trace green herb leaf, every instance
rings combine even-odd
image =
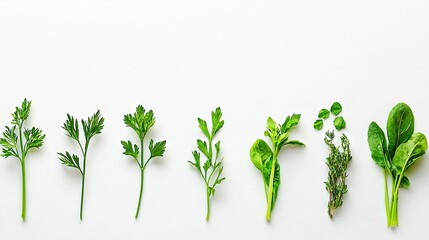
[[[207,123],[204,119],[198,118],[199,127],[202,131],[207,139],[207,142],[199,139],[197,141],[197,147],[200,152],[194,150],[192,153],[194,157],[194,161],[188,161],[191,165],[197,169],[200,175],[203,179],[206,186],[207,209],[206,220],[207,222],[210,217],[210,200],[213,195],[214,197],[215,190],[215,186],[221,183],[225,178],[221,176],[223,169],[222,162],[224,158],[220,158],[220,141],[213,145],[213,140],[218,132],[224,125],[224,121],[221,119],[222,115],[221,108],[217,107],[216,110],[211,112],[212,123],[211,134],[209,133]],[[201,169],[201,158],[200,151],[204,155],[206,159],[203,165],[203,169]],[[215,149],[216,153],[213,159],[213,148]]]
[[[35,148],[39,148],[43,145],[45,136],[40,129],[34,127],[28,128],[25,127],[25,122],[29,117],[31,105],[31,101],[24,99],[20,107],[16,107],[15,110],[12,114],[12,120],[11,122],[12,126],[6,126],[1,139],[0,137],[0,144],[2,148],[2,152],[1,156],[6,158],[11,157],[15,157],[20,161],[22,170],[22,212],[21,216],[24,221],[26,217],[26,190],[25,161],[26,157],[31,149]]]
[[[342,112],[342,107],[340,103],[338,102],[334,102],[332,105],[330,110],[332,114],[336,116]]]
[[[324,123],[322,119],[319,119],[315,121],[313,125],[314,129],[319,130],[321,130],[323,127]]]
[[[84,121],[86,120],[81,120],[82,125],[85,136],[85,138],[87,142],[93,137],[98,134],[100,134],[104,126],[104,119],[101,115],[100,110],[98,110],[94,115],[86,119],[88,120]]]
[[[399,145],[406,142],[410,138],[414,131],[414,117],[413,113],[411,109],[407,104],[403,103],[399,103],[393,108],[389,114],[387,124],[387,135],[389,143],[388,145],[388,149],[391,159],[395,154],[395,152]]]
[[[271,158],[272,158],[273,153],[271,149],[268,145],[264,140],[259,139],[255,141],[250,150],[250,156],[251,160],[255,166],[255,167],[261,171],[263,171],[262,167],[266,161],[267,161]]]
[[[330,114],[329,110],[327,109],[322,109],[319,111],[318,118],[325,119],[329,118]]]
[[[346,123],[342,116],[338,117],[335,118],[333,124],[334,122],[334,126],[337,130],[341,130],[345,128],[346,127]]]
[[[138,105],[134,113],[124,115],[123,121],[126,126],[132,128],[138,137],[140,141],[140,149],[141,153],[139,152],[139,148],[137,144],[132,145],[131,141],[121,141],[122,144],[125,151],[123,154],[133,157],[140,169],[141,178],[140,179],[140,187],[139,198],[136,212],[135,217],[137,219],[139,215],[141,203],[143,187],[143,180],[144,172],[148,163],[154,158],[158,157],[162,157],[165,151],[166,147],[166,141],[155,142],[152,138],[149,142],[149,149],[150,155],[148,159],[144,159],[143,149],[145,137],[149,130],[153,127],[155,123],[155,119],[154,114],[152,110],[146,111],[142,105]],[[199,155],[198,158],[198,165],[195,165],[191,162],[195,167],[199,169]]]
[[[163,156],[164,153],[166,148],[166,141],[156,142],[155,145],[153,140],[151,140],[150,143],[149,147],[150,153],[150,158],[159,157]]]
[[[390,168],[391,164],[389,160],[389,158],[387,150],[387,143],[385,135],[383,131],[378,125],[377,123],[373,122],[369,125],[368,132],[368,142],[371,153],[372,158],[376,164],[382,167],[383,168]]]
[[[126,155],[133,157],[136,160],[138,160],[139,151],[139,147],[136,144],[132,145],[134,144],[130,141],[121,141],[121,143],[123,147],[124,151],[123,154]]]
[[[423,155],[428,148],[427,140],[424,134],[418,132],[413,134],[407,142],[403,143],[397,148],[392,162],[394,167],[396,174],[405,173],[408,168],[419,158]]]
[[[83,220],[83,206],[85,182],[84,180],[86,175],[86,164],[88,152],[90,141],[95,135],[100,134],[104,126],[104,119],[101,115],[99,110],[86,120],[81,120],[82,127],[84,132],[85,140],[84,144],[81,142],[79,136],[79,121],[69,114],[67,114],[67,118],[65,122],[62,127],[66,131],[66,135],[71,138],[75,140],[78,144],[81,151],[82,157],[82,164],[81,164],[78,156],[74,154],[70,154],[69,152],[64,153],[59,153],[59,159],[61,163],[67,166],[75,168],[79,170],[82,178],[81,200],[80,207],[80,219]]]

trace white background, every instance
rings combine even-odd
[[[0,239],[333,239],[427,239],[429,218],[428,157],[419,162],[410,172],[411,189],[400,191],[399,210],[399,229],[387,230],[384,209],[382,172],[371,160],[366,140],[367,127],[373,119],[384,128],[388,113],[397,102],[404,101],[412,107],[416,120],[416,130],[429,133],[428,88],[429,70],[429,1],[337,1],[161,0],[157,1],[81,0],[40,0],[36,1],[0,0],[0,126],[8,125],[12,110],[26,97],[34,101],[29,126],[35,125],[46,131],[47,137],[43,148],[32,152],[27,159],[28,203],[27,219],[25,223],[20,220],[21,188],[20,166],[16,159],[1,159],[0,164]],[[326,206],[328,196],[323,183],[328,175],[324,161],[328,151],[323,142],[323,132],[314,131],[312,125],[319,109],[329,106],[335,100],[342,102],[353,156],[348,172],[349,192],[332,222],[327,215]],[[265,200],[261,176],[249,159],[249,149],[256,138],[262,138],[268,115],[280,122],[291,113],[302,113],[302,120],[291,136],[307,144],[307,148],[289,148],[280,153],[282,183],[271,223],[265,223]],[[226,180],[218,188],[212,202],[212,215],[209,223],[205,222],[205,190],[202,180],[186,161],[192,158],[191,151],[196,148],[196,139],[203,136],[197,126],[196,117],[208,118],[211,110],[220,105],[224,113],[225,125],[218,138],[222,141]],[[138,196],[139,178],[138,168],[132,160],[122,155],[120,140],[135,139],[133,132],[124,126],[122,119],[124,114],[133,112],[138,103],[154,110],[157,121],[149,136],[157,140],[167,139],[166,156],[153,162],[147,167],[140,219],[133,219]],[[80,178],[77,171],[60,164],[56,152],[68,150],[77,151],[76,145],[66,137],[61,126],[68,112],[81,119],[93,114],[99,108],[106,119],[104,132],[93,140],[88,159],[84,219],[79,221]]]

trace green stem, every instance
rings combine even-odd
[[[87,152],[89,145],[89,140],[87,140],[85,145],[85,149],[83,151],[82,148],[81,148],[84,159],[83,160],[83,165],[82,178],[81,195],[80,212],[80,220],[83,220],[83,206],[85,182],[86,170],[86,164]],[[80,146],[80,143],[79,144]]]
[[[274,178],[275,170],[275,165],[277,161],[277,157],[278,153],[277,150],[275,150],[273,156],[272,164],[271,169],[269,187],[268,200],[267,205],[266,216],[266,220],[270,222],[271,216],[272,203],[273,191]]]
[[[207,197],[206,201],[207,199],[207,210],[206,217],[206,221],[209,221],[210,215],[210,190],[208,185],[206,185],[207,192],[206,193]]]
[[[388,191],[387,178],[387,174],[385,169],[384,171],[384,181],[385,187],[384,185],[385,191],[385,205],[387,221],[387,225],[389,225],[390,219],[390,213],[389,198],[388,193],[389,189]],[[393,193],[393,190],[392,191]]]
[[[26,180],[25,167],[25,163],[22,159],[21,163],[22,175],[22,215],[21,213],[22,220],[24,220],[25,222],[26,214]]]
[[[139,195],[138,204],[136,212],[135,219],[137,219],[139,214],[140,208],[142,197],[143,186],[144,180],[144,168],[141,168],[141,174],[140,187],[140,191]]]
[[[84,195],[85,179],[85,175],[83,172],[82,176],[82,180],[81,193],[80,210],[80,220],[84,219],[83,218],[83,205]],[[84,164],[85,166],[85,162],[84,160]]]

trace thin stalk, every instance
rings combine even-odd
[[[206,190],[207,200],[206,198],[207,202],[207,210],[206,217],[206,221],[209,221],[210,215],[210,190],[208,185],[206,183]]]
[[[25,164],[24,160],[21,161],[22,177],[22,215],[21,213],[22,220],[24,220],[25,222],[26,214],[26,179],[25,168]]]
[[[266,216],[266,220],[269,221],[270,221],[271,217],[272,199],[273,195],[273,188],[275,169],[275,165],[277,161],[277,157],[278,153],[276,149],[274,152],[271,169],[269,187],[268,200],[267,205]]]
[[[140,142],[141,151],[140,160],[140,170],[141,174],[140,185],[140,190],[139,195],[138,204],[135,216],[135,219],[137,219],[139,214],[141,204],[143,188],[144,180],[144,171],[145,167],[144,160],[144,156],[143,151],[144,143],[143,141],[144,137],[143,137]]]
[[[387,174],[385,169],[384,171],[384,177],[385,199],[385,205],[387,221],[387,225],[389,226],[390,218],[390,212],[389,197],[389,193],[387,182]]]
[[[138,204],[136,212],[135,219],[137,219],[139,214],[141,202],[142,196],[143,187],[144,179],[144,168],[142,168],[141,171],[140,189],[140,190],[138,202]]]
[[[83,220],[83,206],[85,182],[86,170],[86,164],[87,152],[89,144],[89,140],[87,140],[85,145],[85,149],[84,150],[81,148],[84,159],[83,160],[83,165],[82,178],[81,195],[80,212],[80,220]],[[81,146],[80,142],[79,145]]]
[[[19,123],[18,125],[19,137],[19,141],[21,158],[21,162],[22,178],[22,212],[21,216],[23,221],[25,221],[26,215],[26,185],[25,166],[25,157],[23,141],[22,134],[22,123]]]

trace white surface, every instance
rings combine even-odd
[[[19,163],[14,159],[1,159],[0,167],[0,239],[328,239],[425,239],[428,234],[429,213],[427,188],[429,165],[427,156],[410,175],[411,189],[400,192],[399,213],[400,227],[393,231],[386,228],[384,210],[382,173],[372,162],[366,141],[367,125],[374,119],[384,127],[390,108],[399,101],[405,101],[413,108],[416,119],[416,130],[429,133],[428,91],[429,65],[429,1],[239,1],[235,0],[127,1],[107,0],[37,1],[1,0],[0,5],[0,126],[8,124],[13,108],[26,97],[34,101],[29,124],[39,126],[48,135],[42,150],[32,152],[27,159],[28,183],[28,210],[26,223],[20,221],[21,188]],[[328,151],[323,142],[323,132],[315,132],[311,126],[320,108],[329,106],[335,100],[342,102],[353,154],[348,181],[349,190],[343,206],[330,222],[326,212],[327,194],[323,186],[327,172],[324,161]],[[302,121],[291,136],[308,144],[306,149],[288,149],[280,154],[282,184],[271,224],[264,222],[265,202],[261,176],[249,160],[248,151],[254,140],[262,137],[268,115],[280,122],[291,113],[303,113]],[[200,133],[195,119],[199,116],[206,118],[217,105],[224,110],[225,128],[218,134],[222,142],[226,181],[219,186],[213,199],[211,221],[205,222],[205,192],[202,181],[188,163]],[[132,112],[138,103],[154,110],[157,121],[150,136],[158,140],[167,139],[167,151],[164,158],[154,161],[146,171],[144,193],[140,217],[137,221],[133,218],[138,194],[139,172],[134,162],[122,155],[120,139],[133,139],[134,135],[122,122],[123,115]],[[60,128],[68,112],[80,118],[88,116],[100,108],[106,119],[106,126],[103,134],[95,138],[90,149],[83,223],[79,221],[80,178],[77,172],[60,164],[56,152],[77,149]]]

